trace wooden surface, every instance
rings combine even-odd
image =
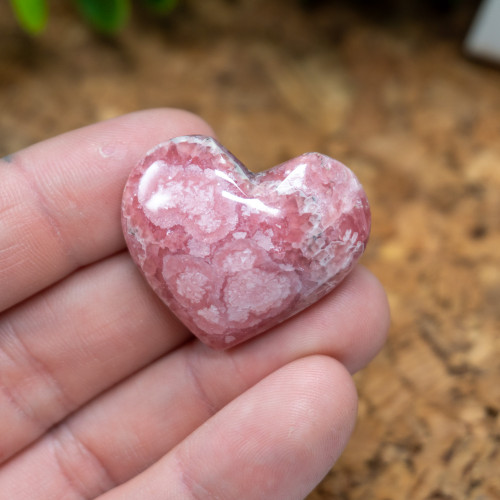
[[[380,278],[388,291],[393,319],[388,345],[370,366],[355,377],[360,395],[359,423],[345,454],[309,499],[434,499],[500,499],[500,70],[465,60],[460,47],[473,7],[465,0],[446,13],[421,7],[397,7],[405,2],[377,2],[378,12],[361,7],[368,2],[312,2],[308,9],[286,0],[198,1],[190,0],[165,23],[141,15],[112,43],[96,36],[69,10],[53,7],[50,29],[34,42],[20,34],[4,1],[0,8],[0,156],[67,130],[137,109],[160,106],[184,107],[200,114],[214,126],[222,142],[253,169],[266,168],[297,154],[316,150],[336,157],[353,168],[365,186],[373,209],[373,232],[364,262]]]

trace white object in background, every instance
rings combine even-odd
[[[483,0],[476,15],[465,41],[465,50],[471,55],[480,58],[500,62],[500,0]]]

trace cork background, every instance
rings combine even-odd
[[[500,499],[500,69],[468,60],[460,48],[477,2],[464,0],[425,2],[379,1],[187,0],[165,21],[137,11],[127,28],[111,40],[95,35],[65,2],[53,2],[48,31],[32,40],[18,29],[6,2],[0,3],[0,156],[67,130],[142,108],[169,106],[185,108],[199,114],[212,124],[222,142],[253,170],[263,169],[307,151],[318,151],[336,157],[354,170],[366,188],[373,210],[373,236],[362,262],[380,278],[387,290],[392,311],[392,324],[388,344],[374,362],[355,377],[360,396],[359,421],[352,439],[339,463],[307,499],[376,500],[427,499],[431,500]]]

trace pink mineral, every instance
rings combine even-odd
[[[354,174],[341,163],[319,153],[308,153],[261,173],[251,173],[213,138],[200,136],[186,136],[173,139],[152,149],[132,172],[125,187],[122,210],[123,231],[132,257],[155,292],[188,328],[203,342],[216,349],[224,349],[240,343],[272,327],[314,303],[334,288],[350,271],[364,250],[370,232],[370,211],[364,191]]]

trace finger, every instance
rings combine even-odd
[[[280,327],[227,352],[212,351],[198,342],[192,342],[183,346],[96,399],[10,462],[8,470],[11,478],[31,477],[61,487],[67,483],[67,476],[73,477],[72,483],[98,488],[104,475],[108,484],[120,484],[137,474],[175,446],[216,411],[263,378],[291,361],[309,355],[312,351],[338,357],[353,364],[370,359],[386,334],[387,322],[386,299],[380,286],[367,270],[359,269],[349,276],[341,286],[314,307],[309,327],[304,328],[298,316]],[[0,474],[0,492],[6,487],[6,475]],[[351,355],[344,351],[346,347],[364,353]],[[356,319],[364,313],[366,317],[358,325]],[[59,463],[65,463],[65,475],[62,475]],[[373,304],[372,308],[365,310],[366,302]],[[74,449],[85,449],[86,453],[76,453]],[[39,494],[40,500],[52,497]],[[95,490],[88,494],[89,498],[96,495]],[[304,342],[305,337],[310,337],[312,342]],[[352,337],[349,342],[344,341],[345,336]],[[30,490],[24,494],[29,498]]]
[[[13,155],[9,162],[0,161],[0,183],[2,190],[0,201],[0,283],[10,285],[0,287],[0,312],[64,277],[77,268],[114,253],[124,247],[120,221],[121,196],[128,174],[146,151],[156,144],[175,136],[197,133],[211,135],[212,131],[202,120],[186,112],[176,110],[161,109],[134,113],[74,131],[35,145]]]
[[[127,254],[122,253],[79,271],[45,292],[6,312],[0,319],[0,462],[3,461],[37,438],[51,426],[99,393],[186,340],[190,335],[187,330],[160,301],[143,279]]]
[[[299,360],[284,367],[266,378],[224,408],[157,463],[132,480],[102,496],[100,500],[165,498],[180,499],[210,498],[227,499],[244,498],[248,500],[266,498],[289,500],[304,498],[326,474],[341,453],[353,428],[356,414],[356,393],[351,379],[343,366],[330,358],[315,356]]]

